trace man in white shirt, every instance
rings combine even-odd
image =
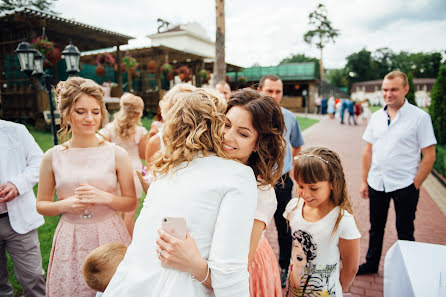
[[[10,297],[14,296],[12,288],[8,281],[7,260],[5,250],[7,250],[13,261],[15,275],[22,286],[24,296],[45,296],[45,282],[38,236],[36,229],[44,223],[44,219],[36,210],[36,199],[32,188],[38,182],[40,163],[44,154],[24,125],[0,120],[0,296]]]
[[[435,159],[435,147],[436,141],[430,116],[423,110],[409,103],[405,98],[409,88],[408,81],[406,75],[399,71],[392,71],[384,77],[382,85],[382,93],[386,106],[374,113],[363,135],[366,145],[363,155],[362,164],[362,181],[360,191],[361,197],[365,199],[369,198],[370,206],[370,230],[369,247],[366,257],[366,263],[361,264],[357,275],[377,273],[381,255],[384,232],[390,200],[393,199],[396,213],[396,226],[399,240],[414,240],[414,219],[419,196],[419,188],[431,170]],[[420,151],[423,155],[420,163]]]

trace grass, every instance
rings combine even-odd
[[[45,224],[38,228],[38,232],[42,258],[42,264],[45,271],[47,270],[53,239],[53,235],[59,221],[59,216],[55,217],[45,217]],[[26,126],[35,139],[38,144],[44,152],[53,146],[51,133],[47,131],[40,131],[31,126]],[[13,264],[8,254],[8,263],[7,263],[9,274],[9,281],[13,287],[15,296],[22,296],[22,288],[15,277],[13,270]],[[297,117],[301,130],[304,130],[318,122],[318,120],[302,117]],[[143,117],[142,122],[143,126],[149,129],[153,119],[150,117]],[[138,216],[140,212],[144,198],[144,193],[138,208],[136,216]],[[34,192],[37,196],[37,184],[34,188]]]

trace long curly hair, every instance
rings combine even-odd
[[[192,92],[197,89],[196,87],[190,84],[182,83],[177,85],[176,85],[166,93],[160,101],[159,104],[160,111],[161,117],[164,121],[166,118],[167,114],[172,107],[176,103],[183,93],[188,93]]]
[[[294,177],[297,182],[300,181],[307,184],[313,184],[319,182],[327,181],[330,182],[333,188],[330,194],[330,199],[334,205],[340,207],[340,212],[333,228],[332,235],[334,234],[346,210],[353,215],[353,208],[351,199],[347,187],[344,173],[341,161],[339,156],[336,152],[324,147],[311,147],[302,151],[300,155],[295,157],[294,162]]]
[[[100,107],[101,115],[101,123],[99,129],[105,126],[108,120],[107,116],[107,112],[103,98],[104,94],[104,90],[96,83],[92,80],[79,77],[71,77],[64,81],[60,81],[57,85],[55,89],[57,108],[60,111],[61,119],[60,129],[57,133],[61,141],[62,145],[66,146],[66,141],[70,140],[71,127],[69,121],[71,115],[74,110],[75,104],[82,95],[87,95],[95,99]]]
[[[224,113],[226,105],[221,103],[222,99],[211,94],[203,89],[196,89],[195,91],[178,94],[180,98],[170,109],[165,118],[165,123],[163,127],[163,139],[165,146],[165,150],[159,152],[154,155],[150,164],[150,170],[155,177],[162,174],[166,174],[176,168],[184,162],[190,163],[198,154],[207,155],[208,152],[214,152],[221,157],[227,158],[222,148],[222,143],[225,118]]]
[[[136,126],[138,125],[142,125],[141,120],[142,113],[144,109],[144,103],[141,97],[134,95],[130,93],[126,93],[121,96],[120,103],[120,110],[114,115],[114,119],[113,121],[115,128],[116,135],[122,139],[126,139],[135,134]]]
[[[243,108],[251,114],[253,127],[257,131],[258,135],[256,146],[256,152],[253,152],[249,158],[247,165],[253,169],[256,177],[259,177],[258,181],[261,186],[268,185],[275,185],[281,176],[284,161],[285,151],[285,140],[283,136],[285,125],[283,115],[279,105],[272,97],[260,94],[252,89],[245,88],[237,91],[232,94],[228,103],[227,111],[236,106]]]

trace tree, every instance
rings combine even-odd
[[[349,91],[353,83],[371,80],[377,78],[373,75],[372,68],[372,63],[371,52],[364,48],[360,51],[352,54],[347,57],[347,63],[345,68],[348,75],[348,85]]]
[[[327,12],[326,8],[323,4],[319,3],[317,8],[309,14],[309,24],[315,27],[304,34],[304,41],[309,44],[315,44],[320,50],[320,78],[322,82],[324,79],[323,56],[323,49],[330,41],[334,43],[335,38],[339,35],[339,30],[335,29],[331,26],[331,22],[327,19]]]
[[[0,12],[1,12],[9,10],[13,10],[17,8],[25,7],[25,6],[41,10],[47,12],[57,14],[56,12],[52,10],[52,8],[57,0],[1,0],[0,5]]]
[[[446,65],[443,65],[440,69],[437,78],[431,91],[431,103],[429,107],[429,113],[431,116],[435,135],[437,139],[438,144],[442,145],[446,145]]]
[[[279,62],[279,65],[294,63],[313,62],[315,63],[315,68],[316,66],[315,72],[315,76],[318,78],[320,78],[320,70],[319,59],[318,59],[314,57],[309,57],[304,54],[293,54],[288,57],[283,59]]]
[[[416,106],[417,106],[417,104],[415,100],[415,87],[413,81],[413,76],[412,72],[409,72],[407,76],[408,78],[409,90],[406,96],[406,97],[409,102],[410,103]]]
[[[225,21],[224,4],[224,0],[216,0],[216,38],[215,49],[216,51],[214,67],[214,74],[213,83],[214,85],[220,81],[225,80],[226,74],[225,51]]]
[[[348,75],[343,67],[339,69],[327,69],[326,78],[327,80],[330,84],[339,88],[346,87],[348,86],[348,82],[347,77]]]

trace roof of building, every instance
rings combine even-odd
[[[237,77],[245,76],[249,82],[258,81],[264,76],[269,74],[273,74],[279,76],[282,81],[309,80],[317,79],[316,74],[315,68],[316,64],[313,62],[305,62],[303,63],[299,63],[285,64],[276,66],[264,67],[257,67],[245,68],[241,71],[237,73]],[[235,72],[229,72],[227,75],[234,81],[236,74]]]
[[[61,46],[68,44],[70,40],[82,51],[110,47],[117,45],[127,44],[132,37],[97,27],[78,22],[72,19],[63,18],[58,15],[27,7],[23,7],[0,13],[0,26],[2,29],[2,39],[8,38],[18,43],[22,40],[32,41],[29,39],[41,35],[44,27],[49,40],[54,42]]]

